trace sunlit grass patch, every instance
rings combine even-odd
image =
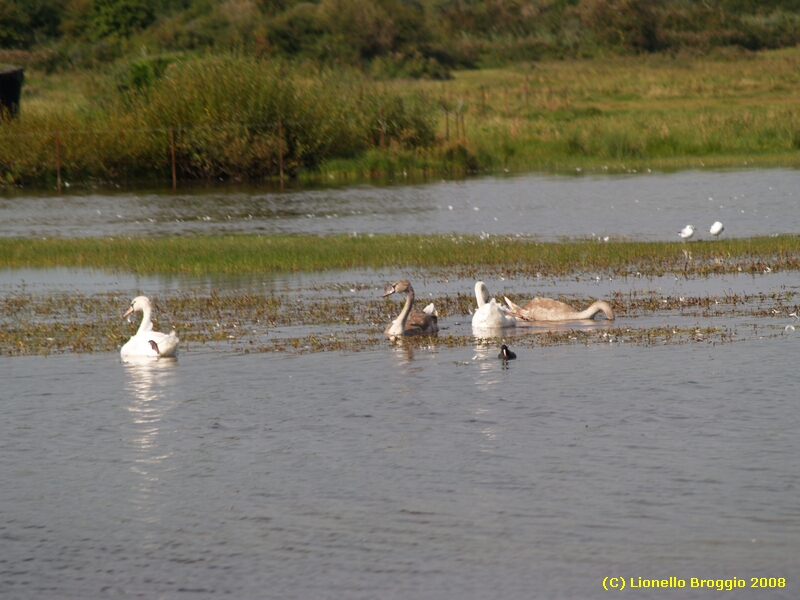
[[[147,274],[229,275],[286,272],[308,272],[329,270],[405,268],[437,268],[463,271],[487,265],[507,273],[553,275],[582,272],[665,274],[676,272],[701,275],[730,272],[761,272],[767,269],[800,269],[800,237],[794,235],[703,241],[689,243],[671,242],[602,241],[591,239],[556,242],[539,242],[534,239],[499,236],[437,235],[345,235],[325,236],[303,235],[221,235],[215,236],[148,238],[50,238],[46,239],[0,238],[0,266],[7,268],[77,267]]]

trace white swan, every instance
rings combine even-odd
[[[688,225],[682,229],[679,233],[680,237],[685,240],[689,240],[693,236],[696,229],[693,225]]]
[[[385,330],[385,334],[390,337],[426,334],[432,334],[438,332],[438,314],[431,302],[423,311],[411,310],[415,296],[413,288],[408,280],[398,280],[383,294],[383,298],[395,293],[406,293],[406,301],[400,314]]]
[[[133,299],[123,318],[136,311],[141,311],[143,314],[141,323],[135,335],[121,348],[120,353],[122,357],[171,357],[176,355],[179,339],[174,329],[169,335],[154,331],[151,319],[151,305],[149,299],[144,296],[139,296]]]
[[[484,282],[478,281],[475,285],[475,292],[478,308],[473,315],[472,320],[472,326],[475,328],[503,328],[516,326],[516,318],[508,313],[507,309],[499,304],[494,298],[490,298],[489,292]]]
[[[724,231],[724,226],[719,220],[713,223],[710,229],[710,234],[716,238]]]
[[[609,321],[613,321],[615,316],[609,303],[601,300],[596,301],[583,311],[579,311],[567,304],[550,298],[535,298],[531,300],[523,307],[518,306],[505,296],[504,298],[510,309],[510,313],[518,319],[526,321],[563,321],[593,319],[596,314],[603,312]]]

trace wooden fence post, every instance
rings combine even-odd
[[[60,142],[59,133],[57,130],[55,133],[55,142],[57,174],[57,190],[60,195],[62,190],[61,167]]]
[[[283,136],[282,119],[280,115],[278,117],[278,128],[279,160],[279,172],[281,189],[283,190],[284,182],[283,150]]]
[[[380,115],[381,132],[380,139],[381,150],[385,152],[386,147],[385,144],[385,132],[386,128],[385,125],[385,121],[381,110]]]
[[[172,172],[172,188],[174,192],[177,187],[176,167],[175,146],[174,128],[172,125],[170,128],[171,160]]]

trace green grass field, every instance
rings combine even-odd
[[[338,236],[282,235],[268,236],[239,235],[183,237],[146,238],[43,239],[0,238],[0,266],[7,268],[71,267],[110,270],[142,274],[229,275],[357,269],[415,268],[466,273],[485,267],[512,274],[533,275],[558,275],[591,272],[656,275],[675,273],[702,275],[731,272],[757,273],[765,270],[800,269],[800,236],[790,235],[683,243],[580,240],[546,243],[499,236],[485,239],[475,236],[398,235]]]
[[[232,56],[182,60],[166,69],[165,76],[140,89],[121,89],[118,74],[26,75],[20,118],[0,127],[0,174],[6,183],[54,183],[60,166],[62,179],[73,182],[134,182],[143,179],[171,182],[173,138],[178,179],[184,181],[222,178],[260,180],[277,178],[282,162],[286,176],[302,179],[483,172],[568,167],[606,167],[610,169],[754,165],[795,167],[800,162],[800,48],[755,53],[718,53],[707,57],[655,56],[536,62],[499,69],[457,71],[453,80],[373,82],[354,72],[321,72],[290,65],[281,66]],[[211,93],[207,80],[229,93]]]

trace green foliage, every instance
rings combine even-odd
[[[800,0],[717,0],[721,9],[738,14],[767,14],[777,12],[800,12]]]
[[[370,74],[377,79],[387,79],[402,78],[419,79],[446,80],[451,78],[451,72],[440,62],[432,57],[426,57],[418,52],[406,56],[399,54],[383,57],[377,57],[372,60],[370,68]]]
[[[155,20],[155,14],[150,0],[89,0],[90,39],[95,40],[110,38],[126,38],[136,32],[145,28]]]
[[[582,0],[580,8],[582,21],[585,27],[593,32],[599,45],[616,51],[640,53],[657,51],[661,46],[659,38],[659,20],[658,9],[662,3],[651,0]]]
[[[29,18],[20,4],[11,0],[0,0],[0,47],[9,48],[19,48],[27,46],[29,42],[26,32],[29,26]]]
[[[63,178],[73,181],[86,178],[167,177],[170,171],[170,143],[174,137],[177,172],[181,178],[202,179],[223,177],[260,178],[277,175],[281,168],[289,177],[316,168],[326,160],[352,157],[379,145],[401,154],[434,145],[436,110],[423,94],[405,95],[372,85],[356,71],[339,69],[308,73],[281,63],[221,54],[189,61],[163,57],[132,61],[93,86],[90,106],[84,110],[24,111],[20,118],[0,129],[0,173],[12,181],[53,180],[57,134]]]
[[[233,51],[263,58],[313,60],[326,66],[350,65],[382,78],[396,77],[443,79],[454,69],[558,58],[663,52],[696,54],[729,47],[753,50],[790,47],[800,43],[800,0],[303,0],[0,0],[0,48],[39,50],[46,46],[78,67],[92,67],[131,55],[143,46],[156,55],[166,52]]]
[[[123,91],[149,89],[163,76],[167,69],[176,59],[164,56],[163,57],[143,58],[124,63],[117,65],[112,73],[111,77],[115,80],[117,89]]]
[[[121,113],[128,110],[144,119],[142,126],[150,129],[172,127],[179,128],[178,153],[182,170],[195,176],[214,177],[225,175],[257,177],[275,173],[278,169],[278,119],[281,118],[284,170],[293,174],[302,168],[314,168],[325,158],[352,154],[364,150],[368,142],[377,139],[382,117],[386,123],[386,140],[408,148],[432,143],[433,129],[430,117],[418,103],[410,103],[396,96],[379,94],[354,73],[343,71],[322,71],[307,79],[283,65],[230,56],[221,56],[175,63],[155,85],[117,98],[110,112]]]
[[[323,31],[318,24],[317,15],[317,6],[310,3],[301,3],[278,15],[271,21],[266,34],[268,40],[274,51],[282,55],[291,56],[309,53],[309,41],[322,35]]]

